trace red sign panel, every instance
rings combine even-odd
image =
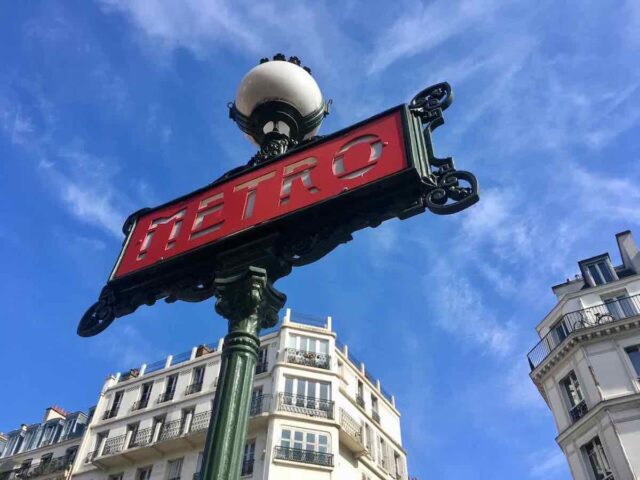
[[[138,218],[131,231],[111,278],[119,278],[239,233],[377,181],[407,168],[408,164],[404,143],[402,111],[396,110],[386,115],[359,126],[343,135],[331,138],[222,183],[216,184],[172,203],[147,212]]]

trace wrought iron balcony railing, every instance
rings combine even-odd
[[[288,348],[285,351],[285,362],[325,369],[331,369],[331,355],[303,350],[299,350]]]
[[[556,325],[528,354],[529,363],[532,370],[542,363],[549,354],[556,348],[573,332],[579,330],[617,321],[637,315],[640,311],[640,295],[635,295],[606,302],[602,304],[565,314]]]
[[[264,360],[266,361],[261,361],[256,364],[255,373],[257,375],[266,372],[268,369],[268,361]]]
[[[196,382],[188,386],[185,392],[185,395],[189,395],[200,392],[202,390],[203,382]]]
[[[172,391],[167,391],[159,395],[157,402],[158,404],[162,403],[167,402],[173,399],[175,392],[174,390],[170,390]]]
[[[73,458],[66,455],[57,457],[45,462],[30,467],[19,472],[21,478],[25,479],[38,477],[65,470],[71,466],[73,462]]]
[[[333,454],[326,453],[310,450],[306,450],[279,446],[275,446],[275,458],[285,460],[318,465],[333,467]]]
[[[168,422],[163,425],[157,439],[154,443],[154,426],[139,430],[131,436],[128,445],[126,443],[126,434],[107,439],[100,455],[95,451],[90,452],[86,458],[86,463],[90,463],[99,456],[104,456],[116,454],[128,449],[139,447],[147,446],[205,430],[208,428],[211,416],[211,410],[209,410],[193,415],[190,428],[187,432],[183,432],[184,424],[183,419],[178,419]]]
[[[241,475],[243,476],[248,475],[252,475],[253,473],[254,464],[254,460],[253,456],[248,458],[244,459],[242,464]]]
[[[340,408],[340,416],[339,418],[341,427],[346,433],[357,441],[362,445],[362,425],[359,423],[344,410],[345,409]]]
[[[102,418],[105,420],[112,418],[113,418],[117,415],[118,411],[118,408],[113,408],[105,411]]]
[[[191,424],[190,432],[196,432],[208,429],[211,417],[211,410],[207,411],[198,413],[194,415]]]
[[[279,393],[278,410],[282,411],[326,418],[330,419],[334,419],[334,402],[329,400],[286,393]]]
[[[250,412],[250,416],[253,416],[268,412],[270,408],[271,399],[271,395],[260,395],[255,397],[251,401]]]
[[[134,402],[131,408],[131,411],[135,411],[143,409],[147,407],[148,405],[149,398],[148,397],[140,399],[135,402]]]
[[[181,419],[178,419],[164,423],[159,436],[159,441],[164,441],[172,439],[180,436],[183,424]]]
[[[148,445],[152,442],[153,432],[153,427],[149,427],[147,428],[141,429],[136,432],[130,437],[128,448],[140,447]]]
[[[584,416],[588,411],[588,409],[585,400],[582,401],[570,409],[569,412],[571,418],[574,423]]]
[[[105,441],[102,453],[103,456],[110,455],[118,453],[124,449],[125,443],[126,435],[120,435],[120,436],[109,438]]]
[[[380,424],[381,421],[380,416],[378,411],[372,410],[371,414],[373,419],[376,423]]]

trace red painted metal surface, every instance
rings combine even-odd
[[[288,214],[301,210],[377,181],[408,167],[400,109],[385,116],[359,126],[345,134],[311,146],[250,172],[145,213],[138,218],[112,276],[113,280],[221,240]]]

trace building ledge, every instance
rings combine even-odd
[[[546,376],[558,362],[576,349],[581,344],[587,343],[594,339],[598,339],[634,329],[640,328],[640,314],[611,322],[579,329],[572,332],[551,352],[547,356],[537,367],[530,372],[530,378],[542,392],[542,382]]]
[[[568,440],[568,438],[573,436],[583,428],[589,428],[590,424],[590,420],[599,415],[604,411],[617,406],[633,402],[640,402],[640,393],[634,393],[632,394],[622,395],[610,399],[602,400],[589,409],[587,413],[577,421],[563,430],[556,438],[556,442],[562,447],[562,443]]]

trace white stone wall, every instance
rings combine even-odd
[[[267,479],[307,479],[346,479],[362,480],[363,473],[370,479],[395,479],[395,469],[391,467],[394,452],[399,456],[400,478],[407,479],[406,456],[402,446],[399,414],[392,402],[385,398],[376,382],[371,382],[360,369],[335,349],[335,334],[328,328],[321,328],[285,321],[281,329],[262,338],[262,345],[268,348],[268,371],[255,376],[254,388],[261,386],[263,395],[271,395],[269,412],[250,418],[246,440],[255,440],[256,447],[253,474],[248,477],[256,480]],[[164,413],[167,422],[179,418],[183,409],[195,406],[195,414],[211,409],[219,369],[220,351],[182,363],[124,381],[114,378],[107,381],[99,400],[94,417],[84,441],[74,468],[73,478],[81,480],[107,480],[110,475],[124,473],[123,480],[135,480],[136,470],[152,464],[152,480],[166,480],[167,461],[179,457],[184,457],[181,480],[191,480],[194,473],[198,470],[197,459],[204,446],[204,435],[186,436],[188,443],[175,442],[175,452],[156,452],[155,457],[139,459],[139,455],[127,451],[88,463],[84,460],[95,448],[97,434],[108,431],[109,439],[126,433],[128,424],[140,422],[139,429],[151,426],[154,418]],[[334,403],[334,418],[282,411],[278,406],[279,393],[284,392],[287,376],[330,383],[331,399]],[[275,458],[275,447],[280,446],[282,428],[323,433],[328,436],[334,467],[307,464]],[[341,441],[339,409],[344,409],[360,425],[369,424],[375,446],[381,437],[387,446],[388,463],[384,469],[380,465],[379,452],[360,452],[356,454]],[[324,369],[287,362],[285,353],[290,335],[301,335],[328,341],[332,368]],[[206,365],[202,392],[185,396],[185,390],[191,382],[191,372],[199,365]],[[160,405],[156,403],[158,396],[163,392],[167,376],[178,373],[178,382],[174,399]],[[141,384],[151,381],[153,386],[148,408],[141,411],[131,411],[131,406],[139,399]],[[118,415],[114,418],[103,420],[104,412],[111,408],[116,391],[124,392]],[[355,399],[358,378],[363,382],[366,403],[364,409],[357,405]],[[379,425],[371,418],[370,394],[378,397]]]

